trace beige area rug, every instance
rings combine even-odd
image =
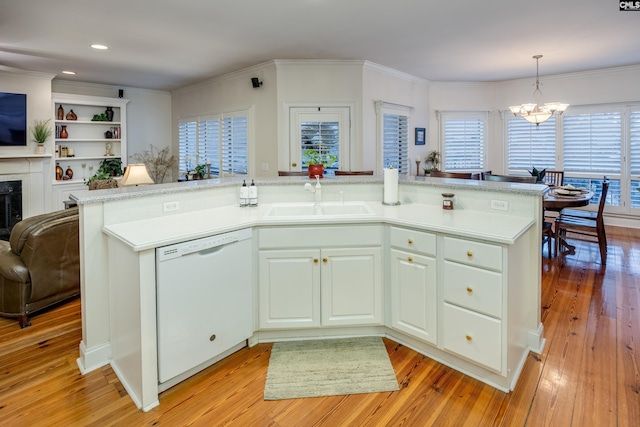
[[[343,339],[314,340],[274,343],[270,357],[264,394],[264,400],[274,400],[310,397],[394,391],[399,389],[397,380],[382,339],[378,337],[360,337]]]

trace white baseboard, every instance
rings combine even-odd
[[[109,364],[112,353],[110,343],[105,343],[99,346],[88,349],[86,347],[84,341],[81,341],[79,347],[79,358],[77,359],[77,363],[82,374],[85,374]]]

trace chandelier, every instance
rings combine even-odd
[[[524,118],[531,123],[536,124],[536,126],[550,118],[553,114],[561,115],[569,105],[564,103],[556,102],[541,104],[542,93],[539,88],[539,67],[538,63],[542,55],[534,55],[533,57],[536,61],[536,78],[534,94],[533,93],[534,102],[520,105],[512,106],[508,107],[515,116]]]

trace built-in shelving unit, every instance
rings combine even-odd
[[[99,166],[101,160],[109,158],[121,158],[124,167],[126,163],[126,105],[129,100],[118,98],[110,98],[54,93],[52,97],[53,102],[53,120],[56,127],[55,144],[60,150],[60,157],[55,149],[56,156],[55,161],[65,170],[70,166],[73,171],[73,179],[67,180],[55,180],[55,164],[51,175],[53,185],[66,185],[82,183],[92,175]],[[111,121],[91,120],[94,116],[104,114],[108,106],[113,110],[113,117]],[[67,120],[66,115],[72,110],[77,115],[77,120]],[[64,139],[60,134],[61,127],[65,127],[68,136]],[[72,156],[63,156],[64,151],[63,147],[73,152]],[[63,118],[59,119],[58,110],[61,106],[63,110]],[[112,138],[106,137],[107,132],[111,132]]]

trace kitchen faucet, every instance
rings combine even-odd
[[[310,183],[306,183],[304,187],[305,191],[307,191],[315,194],[315,202],[318,203],[322,201],[321,185],[319,179],[319,175],[315,175],[316,181],[315,189]]]

